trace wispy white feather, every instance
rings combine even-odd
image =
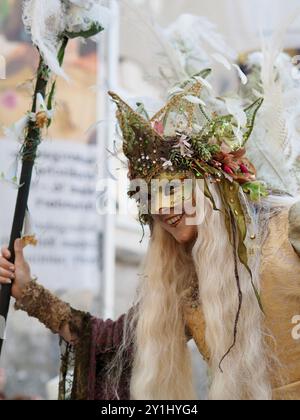
[[[188,14],[180,15],[177,20],[167,27],[163,28],[154,23],[144,11],[132,6],[131,2],[123,0],[126,10],[127,25],[137,33],[139,37],[139,44],[144,43],[145,47],[157,55],[155,60],[157,71],[155,71],[155,66],[151,66],[151,72],[148,76],[152,79],[151,80],[163,85],[164,90],[169,89],[175,84],[185,81],[202,70],[209,67],[214,67],[211,53],[222,53],[230,61],[237,59],[237,53],[231,48],[227,44],[224,38],[218,32],[216,26],[205,17]],[[210,85],[206,86],[210,89]]]
[[[218,31],[216,25],[209,21],[206,17],[189,14],[181,14],[178,19],[163,31],[165,37],[181,57],[181,62],[185,70],[190,76],[199,71],[212,65],[212,54],[223,55],[225,60],[231,61],[235,59],[237,55],[235,51],[229,47],[222,35]]]
[[[222,54],[218,53],[213,53],[211,56],[214,60],[223,65],[226,69],[230,71],[231,69],[231,64],[227,58]]]
[[[248,152],[250,157],[258,170],[258,177],[266,182],[271,188],[285,191],[292,195],[296,195],[299,190],[299,185],[295,168],[296,161],[299,154],[299,135],[293,127],[293,118],[292,113],[295,116],[296,107],[291,107],[291,96],[295,98],[297,93],[299,98],[300,90],[300,82],[295,88],[295,81],[292,80],[291,64],[288,60],[284,66],[284,71],[280,72],[280,63],[282,60],[282,53],[285,33],[288,27],[296,16],[294,16],[288,19],[270,39],[264,39],[263,42],[261,60],[261,73],[260,73],[264,102],[258,114],[255,125],[253,134],[248,144]],[[259,57],[256,53],[255,62]]]
[[[58,46],[58,38],[65,28],[64,5],[60,0],[24,0],[23,5],[23,17],[24,25],[30,33],[34,44],[38,47],[46,63],[53,72],[59,76],[67,79],[67,76],[60,66],[57,58]]]

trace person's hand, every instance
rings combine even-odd
[[[14,246],[15,252],[15,264],[10,263],[9,261],[11,254],[7,247],[3,247],[1,250],[0,263],[0,284],[8,284],[12,283],[12,295],[15,299],[19,299],[25,286],[30,282],[31,277],[30,268],[29,264],[25,260],[23,252],[24,245],[21,239],[17,239]]]

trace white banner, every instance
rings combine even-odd
[[[30,194],[29,207],[38,241],[38,246],[26,248],[26,255],[32,267],[32,274],[36,275],[45,286],[53,290],[64,289],[80,289],[98,291],[100,282],[100,272],[98,267],[99,255],[95,186],[97,173],[96,156],[96,147],[88,145],[59,141],[44,141],[39,148],[39,156],[35,170]],[[17,191],[7,184],[0,181],[0,243],[8,244]],[[19,146],[12,141],[0,140],[0,173],[6,169],[14,158]]]

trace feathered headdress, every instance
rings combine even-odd
[[[256,166],[260,179],[266,182],[270,189],[288,193],[293,196],[297,196],[300,191],[300,145],[299,116],[300,112],[298,103],[300,91],[299,72],[297,66],[293,64],[291,58],[282,52],[272,43],[267,43],[261,53],[254,53],[249,58],[249,76],[250,84],[258,94],[264,96],[264,102],[258,116],[252,138],[247,147],[247,152]]]
[[[250,200],[257,200],[262,196],[266,196],[267,192],[262,183],[256,180],[256,172],[255,168],[245,155],[245,146],[252,132],[257,112],[262,104],[262,99],[258,99],[244,111],[246,117],[245,127],[240,127],[235,117],[231,114],[219,115],[212,110],[208,111],[201,97],[203,86],[199,80],[194,78],[182,85],[180,93],[175,94],[163,108],[149,120],[134,110],[115,93],[109,93],[117,107],[117,117],[123,136],[123,150],[129,162],[129,176],[130,180],[143,179],[149,183],[154,177],[166,172],[174,173],[183,172],[188,174],[192,173],[196,179],[202,179],[204,183],[204,194],[211,202],[215,210],[218,210],[209,186],[210,182],[216,184],[223,203],[226,226],[231,240],[235,240],[235,231],[238,237],[237,253],[241,262],[252,276],[248,263],[248,254],[245,242],[247,234],[247,225],[246,214],[240,193],[241,189],[249,196]],[[153,218],[144,205],[139,209],[147,212],[140,215],[141,222],[151,224]],[[205,70],[199,77],[203,79],[209,72]],[[136,197],[136,191],[130,191],[128,195]]]
[[[252,192],[252,198],[257,187],[255,168],[245,156],[245,145],[251,135],[256,114],[262,103],[261,98],[244,110],[246,117],[246,125],[238,131],[238,125],[233,115],[217,115],[213,110],[209,113],[205,109],[205,102],[201,99],[202,85],[200,81],[193,79],[169,100],[167,104],[150,119],[147,119],[142,115],[135,111],[116,94],[111,92],[109,94],[117,106],[117,117],[123,136],[123,151],[129,162],[129,179],[143,178],[148,182],[154,177],[165,171],[174,172],[185,171],[194,173],[197,178],[201,178],[213,182],[220,183],[224,180],[235,182],[243,187],[245,192]]]

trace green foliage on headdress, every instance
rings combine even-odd
[[[247,124],[246,129],[243,135],[244,141],[243,146],[244,146],[250,137],[253,131],[256,116],[263,103],[264,99],[262,97],[255,101],[255,102],[245,109],[245,111],[247,118]]]
[[[212,160],[213,156],[220,152],[220,146],[217,144],[209,144],[208,142],[204,141],[200,133],[192,136],[191,140],[191,144],[194,151],[197,156],[200,159],[206,162],[208,162]]]
[[[219,185],[219,189],[224,208],[224,213],[226,226],[231,243],[233,244],[232,219],[237,227],[238,242],[237,251],[239,259],[249,273],[251,279],[251,283],[258,301],[258,304],[263,312],[263,309],[259,293],[253,281],[253,275],[248,263],[248,251],[245,242],[247,234],[247,225],[246,218],[240,196],[240,184],[224,179]]]
[[[141,177],[147,179],[154,175],[161,167],[161,163],[160,159],[161,155],[163,138],[152,128],[151,123],[142,116],[136,112],[115,94],[109,91],[109,94],[118,108],[117,117],[123,136],[123,149],[125,156],[129,159],[130,165],[130,178]]]
[[[268,196],[268,192],[266,188],[262,182],[258,181],[252,181],[254,182],[249,182],[245,183],[242,187],[244,192],[249,195],[250,200],[256,202],[254,201],[258,201],[261,197],[266,197]]]
[[[257,113],[261,106],[263,102],[263,98],[260,98],[244,110],[246,114],[247,118],[247,123],[246,127],[242,131],[242,136],[243,140],[242,145],[237,138],[234,130],[237,126],[234,116],[230,114],[213,118],[205,125],[200,133],[199,132],[198,138],[201,138],[203,143],[209,143],[213,139],[219,144],[225,141],[229,145],[235,150],[243,147],[248,140],[252,133]]]

